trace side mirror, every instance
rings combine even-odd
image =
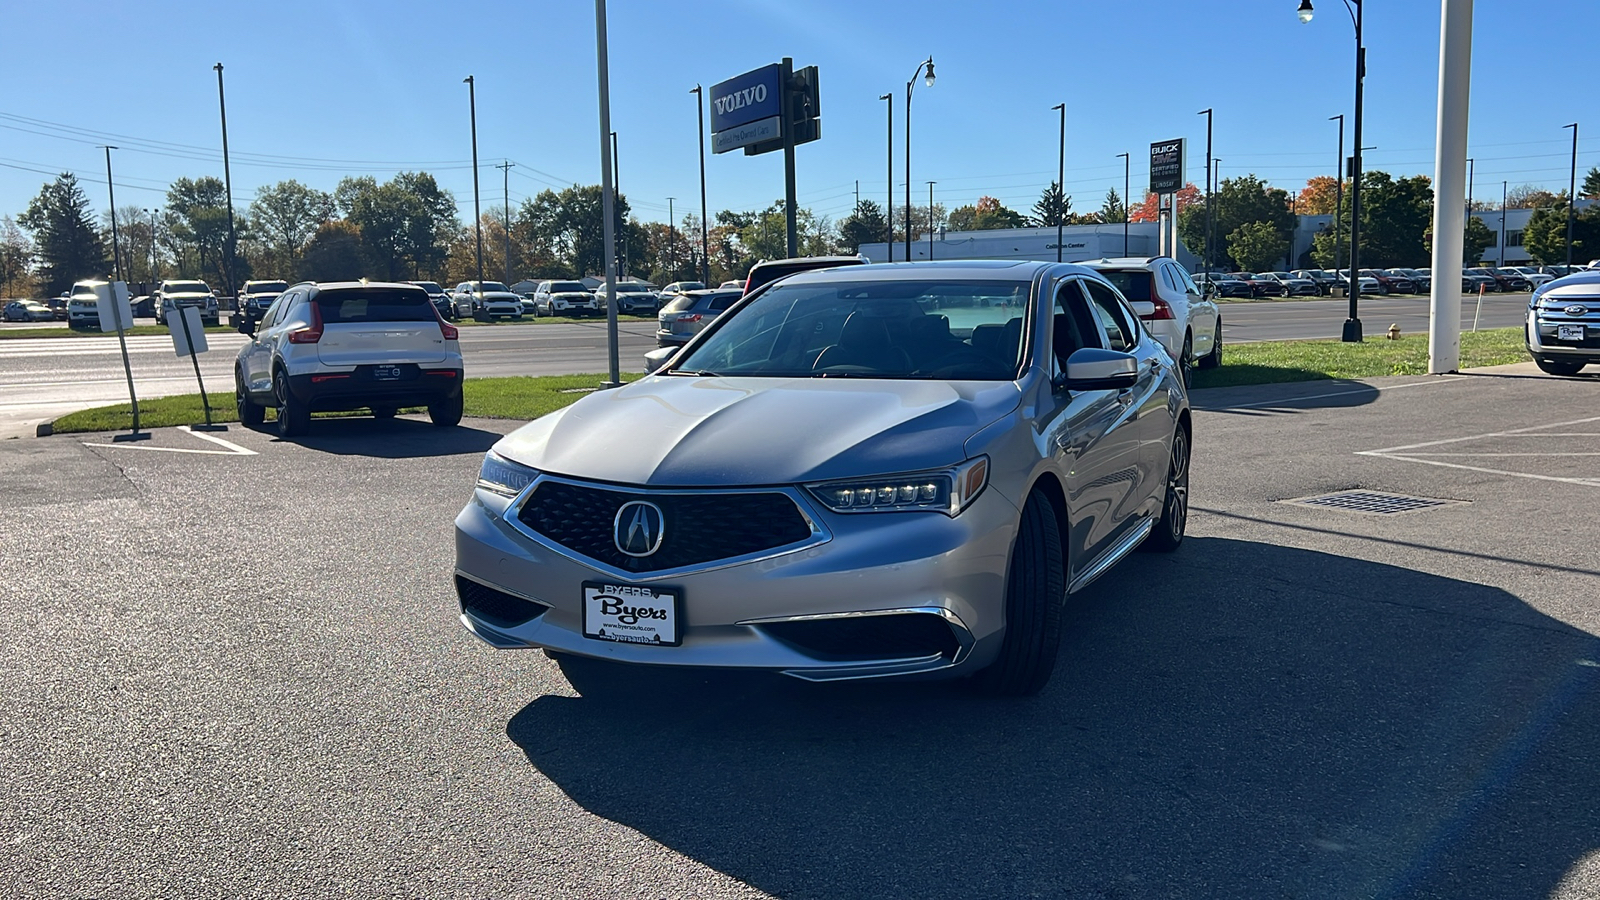
[[[240,317],[236,327],[239,333],[249,336],[255,336],[257,329],[257,325],[253,318],[245,316]]]
[[[1133,387],[1138,380],[1138,361],[1132,354],[1097,348],[1081,348],[1072,353],[1066,363],[1064,372],[1057,376],[1053,383],[1056,388],[1073,391],[1120,390]]]
[[[1210,280],[1204,281],[1203,290],[1203,295],[1208,298],[1213,298],[1217,295],[1218,291],[1216,284]]]

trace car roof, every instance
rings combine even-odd
[[[871,264],[815,269],[791,275],[782,280],[784,284],[822,283],[836,280],[837,274],[846,273],[851,280],[874,281],[894,281],[918,279],[984,280],[1003,278],[1015,280],[1031,280],[1045,269],[1059,268],[1071,273],[1100,276],[1098,272],[1086,265],[1067,263],[1050,263],[1033,261],[991,260],[980,259]]]
[[[340,281],[336,282],[304,282],[320,291],[372,288],[421,289],[418,285],[404,282],[356,281]]]

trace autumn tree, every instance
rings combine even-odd
[[[1158,195],[1148,192],[1142,203],[1130,209],[1129,218],[1131,222],[1158,222]],[[1187,183],[1175,195],[1176,206],[1179,214],[1193,204],[1203,200],[1203,193],[1193,183]]]
[[[1567,205],[1567,195],[1565,191],[1554,193],[1534,185],[1524,184],[1510,189],[1506,194],[1505,203],[1507,209],[1519,209],[1526,208],[1533,209]]]
[[[1336,204],[1342,195],[1339,180],[1331,176],[1316,176],[1309,179],[1304,187],[1298,192],[1295,204],[1296,211],[1302,215],[1330,215],[1334,213]],[[1344,193],[1348,193],[1349,183],[1344,182]]]

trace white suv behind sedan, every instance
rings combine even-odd
[[[486,281],[482,282],[469,281],[458,284],[451,296],[457,316],[468,316],[480,321],[496,318],[521,318],[524,312],[523,298],[501,283]]]
[[[463,414],[463,365],[456,327],[441,320],[425,289],[409,284],[353,282],[305,283],[292,286],[271,305],[259,324],[243,318],[237,328],[253,339],[239,351],[235,367],[236,403],[241,423],[253,428],[263,424],[266,407],[277,408],[277,431],[284,438],[306,433],[312,412],[370,409],[376,418],[392,418],[402,407],[425,406],[432,423],[441,426],[457,426]]]
[[[1222,320],[1215,300],[1205,294],[1173,259],[1165,257],[1146,258],[1116,258],[1085,262],[1117,287],[1139,316],[1144,326],[1182,366],[1187,386],[1192,367],[1211,368],[1220,365],[1222,354]]]

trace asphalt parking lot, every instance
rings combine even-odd
[[[1600,481],[1600,377],[1557,379],[1515,372],[1235,388],[1198,393],[1191,537],[1176,555],[1134,555],[1072,602],[1068,635],[1050,688],[1033,700],[996,702],[956,684],[807,684],[754,676],[590,674],[575,687],[543,654],[493,652],[460,630],[451,583],[452,525],[485,450],[514,423],[478,420],[446,433],[417,420],[326,419],[298,444],[237,427],[212,437],[170,428],[138,446],[87,434],[0,443],[4,560],[0,624],[0,896],[1033,897],[1592,897],[1600,895]],[[1283,502],[1354,489],[1454,501],[1393,516]]]

